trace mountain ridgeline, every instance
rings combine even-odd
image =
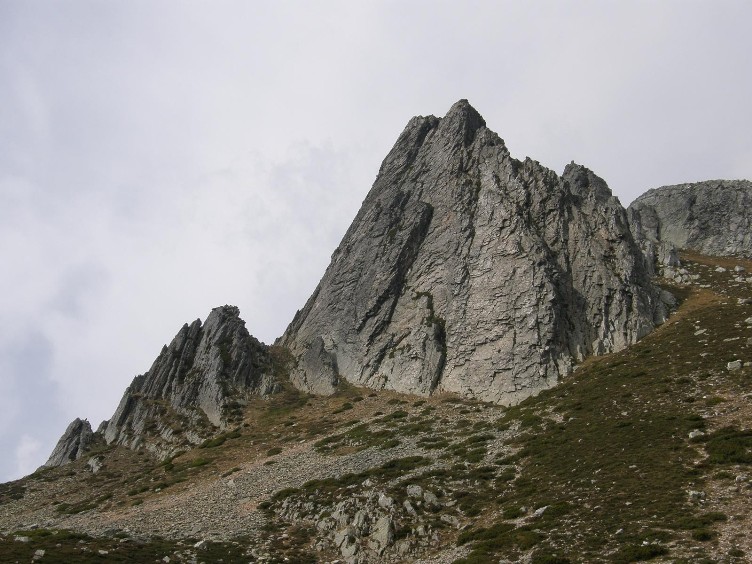
[[[269,396],[288,383],[312,394],[332,394],[345,382],[365,387],[426,396],[445,392],[510,406],[555,384],[587,356],[615,352],[634,343],[665,320],[673,299],[654,285],[655,261],[667,263],[675,247],[695,246],[704,252],[750,254],[749,219],[750,182],[685,185],[649,191],[625,211],[603,180],[582,165],[569,164],[561,176],[530,159],[514,160],[501,139],[466,100],[458,101],[444,117],[413,117],[382,164],[374,184],[338,248],[316,290],[272,348],[250,336],[235,306],[215,307],[203,324],[198,320],[184,326],[145,374],[135,377],[111,419],[93,432],[87,421],[75,420],[68,428],[45,466],[58,466],[83,457],[96,444],[120,445],[165,456],[199,443],[238,423],[248,398]],[[735,238],[724,240],[718,199],[743,211],[733,216]],[[708,206],[719,216],[717,234],[703,217]]]
[[[58,466],[83,457],[98,440],[134,449],[145,448],[160,456],[166,456],[186,446],[196,445],[231,425],[241,417],[241,411],[249,396],[271,394],[279,387],[272,355],[268,347],[249,334],[236,306],[221,306],[213,309],[203,324],[198,320],[183,326],[169,345],[164,347],[148,372],[135,378],[124,394],[112,418],[100,425],[96,433],[92,433],[88,422],[74,421],[65,432],[45,466]]]

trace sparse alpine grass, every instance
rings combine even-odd
[[[327,537],[315,526],[348,500],[359,502],[383,494],[392,500],[387,512],[394,518],[394,541],[411,550],[403,562],[453,546],[466,552],[457,562],[463,564],[505,560],[545,564],[584,562],[621,563],[657,560],[680,563],[721,561],[742,562],[748,549],[728,542],[725,531],[746,515],[721,506],[708,494],[714,485],[745,495],[752,456],[752,421],[742,399],[752,391],[752,370],[726,371],[726,363],[752,351],[742,338],[752,307],[737,304],[747,287],[728,285],[729,277],[689,255],[688,269],[706,276],[712,288],[670,288],[684,302],[668,323],[626,351],[588,360],[558,386],[509,409],[451,396],[424,399],[367,391],[346,384],[334,397],[312,397],[284,384],[282,392],[238,407],[240,419],[196,448],[188,446],[159,461],[146,451],[137,453],[113,446],[98,451],[103,466],[96,475],[84,469],[85,459],[63,468],[41,470],[23,480],[0,485],[0,505],[28,502],[29,492],[44,487],[59,488],[52,505],[59,519],[92,517],[103,511],[146,511],[156,498],[160,504],[202,482],[247,480],[290,464],[290,453],[308,450],[328,469],[256,501],[266,520],[262,534],[270,561],[311,562],[343,558],[336,546],[318,544]],[[155,538],[140,545],[47,529],[29,532],[30,544],[12,542],[12,536],[0,536],[0,560],[29,561],[37,548],[46,550],[44,561],[86,561],[101,549],[109,561],[150,562],[186,552],[197,539],[171,541]],[[206,561],[248,561],[247,549],[259,541],[241,537],[213,545],[197,558]],[[287,509],[311,507],[310,512],[291,522],[281,517]],[[349,472],[335,470],[355,458],[372,461]],[[432,493],[431,501],[407,493],[410,486]],[[394,545],[385,554],[398,558]],[[360,541],[366,551],[368,536]]]

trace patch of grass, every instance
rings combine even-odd
[[[676,520],[675,527],[683,530],[697,530],[706,528],[717,522],[723,522],[727,520],[727,516],[723,513],[717,512],[711,512],[697,515],[688,515]]]
[[[363,423],[354,427],[346,432],[326,437],[316,442],[314,446],[318,452],[335,452],[343,448],[353,448],[359,450],[371,447],[386,448],[392,448],[400,443],[395,435],[395,431],[386,429],[372,431],[367,423]]]
[[[505,519],[516,519],[524,515],[523,512],[519,506],[512,506],[504,509],[502,514]]]
[[[382,417],[381,420],[383,422],[388,422],[396,420],[404,419],[408,416],[408,412],[401,410],[397,410]]]
[[[353,404],[349,402],[346,402],[343,404],[338,408],[331,413],[335,414],[338,414],[353,409]]]
[[[569,558],[541,551],[541,552],[536,551],[531,558],[531,564],[571,564],[571,560]]]
[[[432,436],[428,436],[422,437],[417,441],[417,446],[426,449],[443,449],[448,447],[450,443],[445,437],[441,436]]]
[[[456,541],[458,546],[473,542],[472,549],[467,557],[457,560],[454,564],[465,564],[483,562],[489,562],[497,560],[496,555],[504,549],[515,548],[525,551],[532,548],[541,541],[542,535],[536,531],[526,526],[515,528],[513,524],[503,523],[498,523],[487,528],[479,528],[461,533]]]
[[[725,464],[748,464],[752,463],[752,430],[740,430],[734,427],[725,427],[713,433],[698,438],[700,442],[704,442],[706,450],[708,454],[708,463],[720,465]]]
[[[26,486],[20,481],[9,482],[0,484],[0,505],[11,500],[19,500],[23,498],[25,494]]]
[[[694,540],[700,541],[702,542],[709,541],[715,538],[717,535],[715,532],[709,529],[702,528],[700,529],[696,529],[692,531],[691,536]]]
[[[213,460],[200,457],[198,457],[188,462],[188,467],[192,468],[196,468],[204,466],[212,462],[212,461]]]
[[[63,514],[67,514],[71,515],[80,513],[98,508],[101,504],[111,499],[112,495],[110,492],[99,497],[88,499],[75,503],[68,503],[64,502],[57,505],[56,507],[56,511]]]
[[[198,448],[214,448],[218,447],[222,445],[229,439],[237,438],[241,436],[240,430],[235,430],[230,432],[221,434],[209,439],[205,440]]]
[[[128,497],[129,496],[134,496],[145,492],[150,490],[150,486],[147,485],[137,488],[132,489],[127,492]]]
[[[185,546],[178,542],[155,537],[143,541],[121,543],[122,535],[111,537],[96,537],[65,530],[38,529],[29,531],[16,531],[8,536],[0,535],[0,555],[3,562],[31,562],[37,550],[45,551],[40,562],[93,564],[102,562],[123,563],[142,563],[162,561],[165,556],[181,551]],[[201,552],[201,559],[208,562],[243,562],[248,560],[244,555],[245,547],[239,543],[225,542],[209,542]],[[29,543],[14,542],[15,536],[25,536],[31,538]],[[310,562],[310,560],[294,560],[298,562]]]
[[[667,555],[669,552],[667,548],[663,546],[655,544],[649,544],[647,545],[629,545],[621,547],[615,555],[613,561],[618,564],[625,564],[635,562],[651,560],[658,557]]]
[[[476,491],[460,490],[454,493],[454,497],[457,501],[457,506],[463,513],[466,517],[476,517],[487,507],[488,501],[488,497]]]
[[[273,394],[266,399],[264,404],[264,408],[260,415],[260,422],[264,425],[269,425],[287,418],[295,412],[305,407],[309,400],[309,395],[295,388],[287,382],[283,382],[283,391]]]

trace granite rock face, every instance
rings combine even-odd
[[[426,395],[443,390],[510,405],[553,385],[585,356],[618,350],[639,339],[665,318],[665,310],[652,283],[642,254],[631,235],[625,211],[603,181],[585,167],[570,163],[562,177],[532,160],[519,161],[511,157],[503,141],[465,100],[458,101],[444,118],[413,117],[382,164],[377,179],[333,257],[324,277],[303,309],[298,312],[279,342],[290,349],[297,363],[290,376],[295,386],[317,393],[332,393],[341,378],[358,385]]]
[[[64,433],[61,437],[49,458],[43,467],[55,467],[64,465],[79,459],[88,451],[90,446],[94,442],[95,437],[90,424],[87,420],[82,420],[77,418],[71,422]]]
[[[185,439],[194,444],[228,425],[238,409],[249,395],[264,395],[274,391],[276,384],[272,374],[272,364],[268,348],[249,334],[235,306],[223,306],[213,309],[203,325],[199,319],[183,326],[169,346],[164,347],[148,372],[135,378],[126,391],[116,411],[103,429],[104,438],[108,444],[114,443],[133,448],[143,446],[161,453],[167,452],[179,441]]]
[[[121,445],[133,449],[145,448],[160,456],[169,455],[180,445],[200,443],[238,420],[242,407],[252,395],[263,396],[273,393],[279,386],[274,373],[274,363],[269,348],[248,333],[237,307],[225,305],[212,310],[204,323],[199,320],[184,325],[169,345],[164,347],[148,372],[135,378],[125,392],[113,416],[100,424],[94,434],[88,421],[75,420],[64,433],[45,466],[59,466],[79,459],[93,442]]]
[[[650,190],[635,200],[627,209],[634,236],[642,242],[644,247],[658,249],[658,263],[666,263],[666,249],[672,247],[693,250],[704,254],[717,256],[736,255],[752,257],[752,182],[745,180],[713,180],[703,182],[666,186]]]

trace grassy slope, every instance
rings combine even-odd
[[[269,519],[268,539],[262,548],[274,559],[313,560],[313,520],[289,524],[282,516],[282,505],[315,496],[321,509],[349,496],[357,500],[363,480],[383,488],[401,505],[407,483],[424,485],[453,503],[418,512],[418,520],[439,536],[439,545],[422,545],[411,520],[397,513],[397,536],[425,554],[440,553],[443,546],[458,544],[468,549],[462,562],[487,562],[502,558],[536,563],[661,561],[680,562],[741,562],[752,553],[747,540],[749,481],[743,477],[752,461],[749,397],[752,387],[752,370],[728,372],[725,364],[734,359],[752,360],[751,332],[744,320],[752,315],[752,306],[738,304],[738,298],[752,297],[749,284],[733,282],[731,273],[717,273],[714,266],[752,263],[687,255],[687,265],[709,288],[672,289],[684,300],[679,310],[664,326],[627,351],[585,362],[570,380],[514,408],[504,409],[443,397],[426,401],[348,389],[333,398],[310,398],[293,391],[247,408],[243,427],[162,464],[128,453],[111,451],[103,455],[123,458],[94,476],[60,469],[0,487],[0,503],[23,494],[23,487],[44,488],[44,479],[55,485],[58,512],[114,510],[187,488],[193,482],[229,476],[251,459],[271,464],[302,440],[317,440],[315,449],[333,458],[355,451],[413,445],[414,456],[356,474],[311,481],[301,488],[284,491],[262,504]],[[27,560],[41,547],[47,551],[44,561],[70,561],[70,553],[95,557],[97,549],[128,556],[129,561],[152,561],[160,554],[190,556],[195,538],[178,543],[158,539],[136,545],[119,539],[83,539],[66,532],[35,531],[33,542],[21,543],[0,535],[0,553],[4,560]],[[246,562],[250,538],[211,545],[212,558]],[[326,549],[317,556],[331,559],[338,555]],[[457,519],[460,529],[446,524]],[[703,433],[690,440],[694,429]]]

